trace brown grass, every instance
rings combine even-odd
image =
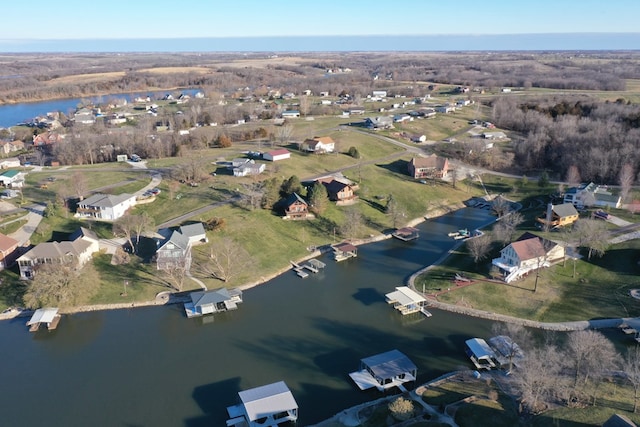
[[[247,67],[258,68],[266,68],[267,66],[280,65],[288,65],[286,66],[299,65],[315,61],[313,58],[291,57],[278,57],[276,58],[250,59],[242,60],[236,60],[226,63],[216,65],[223,65],[229,67],[239,67],[243,68]]]
[[[154,74],[163,74],[186,73],[191,73],[204,74],[212,72],[212,70],[206,67],[194,66],[192,67],[162,67],[141,69],[137,72],[144,72]]]
[[[104,81],[104,80],[122,78],[125,74],[125,72],[117,72],[96,73],[86,74],[82,74],[66,76],[53,79],[47,83],[54,85],[58,84],[71,83],[86,83]]]

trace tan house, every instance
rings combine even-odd
[[[427,178],[443,178],[447,176],[449,166],[447,158],[441,157],[434,154],[426,157],[416,157],[412,158],[408,165],[408,172],[414,179]]]
[[[552,228],[567,226],[572,224],[579,219],[579,214],[572,203],[565,203],[557,205],[548,204],[547,210],[544,216],[537,218],[537,221],[543,225]]]
[[[330,178],[326,179],[318,179],[325,187],[327,191],[329,199],[336,202],[339,205],[343,204],[347,204],[357,199],[357,195],[355,193],[355,187],[351,184],[335,179]]]

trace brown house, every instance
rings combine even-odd
[[[337,204],[342,204],[357,199],[354,186],[347,183],[339,181],[335,179],[328,179],[324,180],[319,180],[325,187],[327,191],[329,199],[333,201],[337,202]]]
[[[306,201],[296,193],[293,193],[286,199],[285,204],[285,212],[286,218],[291,219],[303,219],[307,218],[308,212],[308,205]]]
[[[0,234],[0,271],[12,265],[15,261],[18,254],[17,249],[19,242],[12,238],[1,233]]]
[[[423,178],[443,178],[447,176],[448,168],[449,166],[447,158],[441,157],[433,154],[427,157],[415,157],[408,163],[408,171],[411,176],[416,179]]]

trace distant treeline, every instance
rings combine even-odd
[[[246,87],[253,89],[264,87],[276,88],[297,93],[307,88],[315,92],[328,91],[333,95],[345,92],[355,96],[366,96],[373,87],[394,88],[399,95],[419,95],[417,86],[407,87],[406,82],[422,83],[427,82],[489,88],[507,87],[600,90],[624,90],[626,78],[640,78],[640,55],[634,52],[577,54],[569,52],[543,53],[398,53],[296,54],[265,66],[242,65],[238,61],[266,59],[266,54],[198,54],[192,53],[170,54],[14,55],[0,56],[0,103],[18,102],[98,95],[108,93],[132,93],[176,87],[203,87],[213,92],[230,93]],[[60,79],[81,74],[96,74],[96,79]],[[175,72],[150,73],[147,69],[175,67]],[[324,71],[348,69],[349,73],[335,73],[329,76]],[[183,67],[204,67],[209,72],[191,71]],[[125,72],[119,77],[102,73]]]

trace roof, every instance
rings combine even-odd
[[[197,306],[213,304],[230,300],[234,296],[228,289],[224,288],[220,288],[213,290],[192,292],[190,296],[193,303]],[[237,293],[242,291],[234,291]]]
[[[276,149],[278,150],[273,150],[266,153],[272,156],[277,156],[281,155],[290,154],[290,152],[286,149]]]
[[[135,198],[135,196],[130,194],[125,193],[118,195],[112,195],[102,194],[98,193],[91,196],[78,203],[81,205],[87,206],[106,207],[113,207],[122,203],[132,198]]]
[[[618,414],[613,414],[603,425],[603,427],[637,427],[637,425],[624,415]]]
[[[333,179],[330,182],[322,181],[322,183],[326,188],[328,193],[333,194],[337,194],[345,188],[350,186],[350,185],[340,181]]]
[[[556,213],[560,218],[571,216],[575,216],[579,215],[573,204],[569,203],[565,203],[557,205],[553,205],[552,209],[554,213]]]
[[[1,233],[0,234],[0,251],[3,252],[10,250],[16,247],[19,243],[18,241],[12,238]]]
[[[524,234],[520,236],[517,240],[518,241],[526,240],[534,238],[535,239],[539,239],[542,245],[546,252],[550,251],[550,250],[558,245],[559,244],[551,240],[541,237],[529,232],[525,232]]]
[[[392,350],[390,351],[362,359],[361,362],[368,367],[375,376],[381,378],[391,378],[403,373],[410,372],[417,370],[416,366],[408,357],[398,350]]]
[[[289,206],[297,202],[301,203],[305,205],[308,205],[306,201],[300,196],[296,193],[294,191],[286,200],[284,205]]]
[[[13,178],[17,176],[21,171],[17,170],[8,170],[0,174],[0,175],[9,178]]]
[[[69,238],[72,241],[76,240],[79,238],[85,237],[93,240],[98,241],[98,237],[95,232],[84,227],[79,227],[76,231],[71,234]]]
[[[356,246],[352,245],[351,243],[345,242],[333,246],[334,248],[343,252],[352,252],[357,250]]]
[[[489,357],[497,357],[493,351],[486,342],[485,340],[478,338],[473,338],[466,341],[465,342],[466,345],[476,358]]]
[[[271,414],[274,414],[298,408],[298,405],[289,389],[283,381],[270,384],[239,392],[239,396],[245,408],[249,421],[253,421]]]
[[[538,258],[544,256],[546,252],[539,238],[535,237],[530,239],[522,240],[515,241],[510,244],[518,256],[521,262],[522,261]]]
[[[313,138],[313,140],[318,141],[324,144],[335,144],[335,142],[330,136],[318,137],[317,136]]]
[[[186,250],[189,245],[189,241],[188,237],[182,234],[178,231],[173,231],[169,237],[164,241],[158,249],[159,252],[163,248],[170,243],[172,243],[176,246],[181,249]]]
[[[27,323],[28,327],[30,325],[41,323],[49,323],[53,321],[58,312],[58,308],[42,308],[37,310],[36,310],[31,318]]]
[[[386,294],[387,298],[393,301],[397,301],[399,303],[404,306],[417,303],[427,301],[424,297],[411,289],[407,287],[403,286],[404,287],[395,287],[396,291]]]
[[[76,257],[90,246],[90,243],[83,240],[76,240],[78,241],[48,242],[44,242],[37,245],[20,257],[19,259],[33,260],[49,258],[50,259],[60,259],[68,255]]]
[[[412,158],[411,163],[417,168],[434,168],[443,169],[447,160],[446,158],[437,156],[435,153],[431,155],[426,157],[416,157]]]
[[[621,198],[620,196],[611,194],[609,193],[596,192],[595,191],[594,196],[597,201],[612,203],[616,204],[620,202]]]
[[[197,237],[206,234],[204,226],[201,222],[194,223],[185,225],[181,225],[179,228],[180,233],[184,235],[189,238],[190,237]]]

